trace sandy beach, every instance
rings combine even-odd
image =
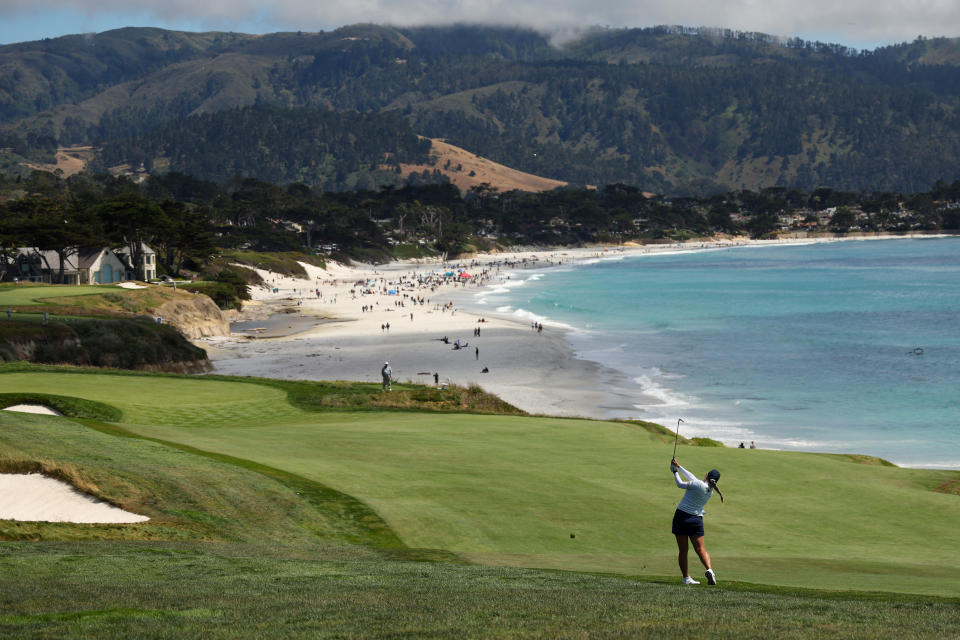
[[[483,288],[501,286],[529,271],[590,260],[613,259],[626,254],[701,250],[747,244],[744,240],[616,247],[575,248],[481,255],[454,262],[426,261],[344,266],[333,262],[323,269],[304,264],[308,277],[298,279],[261,271],[266,286],[256,287],[230,337],[205,338],[197,343],[208,351],[215,373],[272,378],[380,382],[380,368],[389,361],[395,381],[429,384],[477,384],[529,413],[600,418],[629,417],[635,413],[636,385],[619,372],[576,357],[565,339],[566,327],[544,323],[542,330],[514,316],[465,310],[464,306]],[[814,241],[777,241],[780,245]]]

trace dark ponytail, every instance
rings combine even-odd
[[[717,492],[720,497],[722,504],[724,500],[722,493],[719,489],[715,480],[711,478],[709,481],[710,487]]]

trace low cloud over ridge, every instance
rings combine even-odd
[[[208,0],[200,4],[190,0],[140,0],[132,14],[129,0],[6,0],[0,14],[7,21],[63,11],[85,16],[87,25],[116,24],[124,16],[131,16],[131,25],[144,26],[144,19],[164,28],[198,28],[262,33],[283,30],[327,30],[347,24],[365,22],[400,25],[441,24],[459,22],[520,25],[550,31],[592,26],[635,27],[659,25],[711,26],[833,42],[862,47],[913,40],[916,36],[954,36],[954,25],[960,25],[960,4],[954,0],[803,0],[674,0],[668,3],[650,0],[411,0],[275,0],[268,4],[258,0]]]

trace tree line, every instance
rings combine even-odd
[[[854,228],[865,231],[960,230],[960,181],[936,184],[930,191],[913,194],[886,192],[848,192],[822,188],[808,192],[778,188],[723,193],[701,198],[656,196],[629,185],[613,184],[599,189],[565,188],[543,193],[501,192],[485,183],[462,193],[450,184],[387,186],[374,190],[327,192],[298,182],[283,186],[252,178],[237,178],[221,185],[176,172],[150,178],[141,184],[104,174],[82,174],[66,179],[37,171],[27,179],[0,179],[0,260],[12,261],[18,247],[35,247],[65,258],[82,249],[127,246],[133,252],[144,242],[157,252],[159,274],[209,273],[221,250],[322,253],[345,259],[380,261],[413,255],[448,255],[520,245],[580,245],[592,243],[662,242],[724,234],[764,237],[780,232],[789,218],[806,230],[844,232]]]

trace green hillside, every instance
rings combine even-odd
[[[0,165],[10,171],[26,158],[19,150],[47,149],[46,143],[107,145],[110,163],[144,164],[152,170],[195,171],[198,178],[222,180],[223,174],[262,162],[265,151],[287,163],[272,162],[271,180],[343,188],[357,180],[382,185],[381,165],[403,160],[389,134],[377,135],[373,160],[351,148],[318,146],[309,164],[302,159],[304,142],[281,128],[265,150],[221,133],[244,126],[250,115],[235,108],[266,104],[275,108],[399,115],[395,131],[440,138],[515,169],[577,184],[628,183],[654,192],[685,193],[782,186],[809,190],[823,186],[847,190],[922,191],[939,179],[956,180],[960,148],[960,81],[956,40],[937,39],[860,52],[842,46],[731,31],[666,27],[591,31],[575,42],[553,47],[545,35],[521,29],[465,26],[398,28],[357,25],[320,33],[282,33],[258,36],[131,29],[0,47],[0,131],[4,136]],[[344,120],[345,133],[356,140],[365,137],[364,125]],[[197,135],[208,144],[197,156]],[[194,119],[217,111],[219,119]],[[330,166],[321,173],[312,169],[316,163]],[[174,132],[192,131],[190,141]]]
[[[223,184],[238,175],[281,184],[297,182],[333,191],[344,191],[356,188],[371,189],[396,182],[394,168],[401,163],[424,164],[427,160],[431,142],[417,136],[406,121],[393,114],[322,111],[303,108],[290,109],[257,106],[193,116],[161,126],[134,140],[107,143],[95,168],[105,171],[111,166],[130,162],[204,178]]]
[[[306,411],[289,404],[284,388],[229,381],[41,372],[3,373],[5,392],[27,393],[45,388],[70,389],[70,395],[115,406],[124,416],[117,424],[134,433],[264,465],[329,487],[369,505],[408,547],[445,550],[486,564],[544,567],[635,574],[669,575],[674,572],[674,543],[667,530],[670,515],[681,495],[665,468],[672,444],[636,425],[562,419],[382,411]],[[724,471],[725,504],[711,504],[708,522],[710,547],[719,573],[733,580],[814,588],[855,589],[960,595],[958,568],[950,556],[935,551],[939,541],[950,537],[960,515],[958,496],[934,490],[957,480],[957,473],[914,470],[859,464],[840,456],[686,447],[677,456],[694,471],[716,466]]]
[[[679,495],[665,467],[672,443],[641,426],[591,421],[374,409],[362,401],[383,396],[371,385],[196,378],[7,366],[0,373],[4,388],[0,406],[29,401],[56,406],[67,418],[0,412],[0,469],[6,472],[42,471],[152,520],[132,526],[0,521],[0,631],[6,637],[337,637],[538,638],[699,636],[706,624],[714,638],[953,637],[959,633],[960,588],[955,556],[944,546],[958,523],[957,473],[901,469],[867,464],[850,457],[681,446],[678,456],[694,470],[712,464],[723,469],[726,504],[710,504],[707,540],[721,581],[719,587],[680,587],[667,522]],[[322,409],[331,393],[359,400],[358,410]]]

